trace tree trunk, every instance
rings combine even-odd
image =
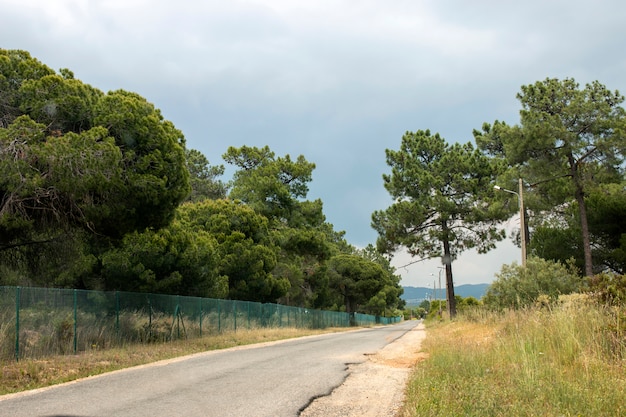
[[[587,276],[593,276],[593,266],[591,250],[590,238],[586,208],[584,197],[584,193],[579,166],[576,162],[571,152],[568,156],[568,161],[570,165],[571,174],[575,189],[575,198],[578,204],[581,228],[583,247],[584,254],[585,274]]]
[[[589,228],[583,191],[577,186],[576,195],[576,199],[578,204],[581,227],[583,246],[584,253],[585,275],[588,276],[593,276],[593,265],[591,249]]]
[[[451,265],[452,261],[448,236],[448,230],[447,221],[443,220],[442,224],[443,234],[443,241],[444,255],[442,261],[445,266],[446,276],[446,296],[447,308],[450,318],[454,318],[456,315],[456,302],[455,298],[453,277]]]

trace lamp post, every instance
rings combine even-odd
[[[441,273],[443,269],[443,267],[438,267],[439,269],[438,276],[439,284],[438,291],[436,285],[436,281],[433,281],[433,290],[435,293],[435,297],[439,303],[439,316],[441,316],[442,306],[441,307],[442,301],[442,299],[440,293],[442,289],[441,284]],[[429,275],[434,277],[434,276],[433,272]]]
[[[437,289],[436,282],[437,281],[433,280],[433,289],[431,301],[433,298],[436,299],[438,298],[438,294]],[[431,274],[429,275],[434,277],[434,275],[433,273],[429,273]]]
[[[523,199],[523,187],[522,180],[523,179],[519,178],[519,193],[514,191],[502,188],[495,184],[494,189],[514,194],[518,197],[519,208],[520,214],[520,236],[521,240],[522,262],[522,266],[525,267],[526,265],[526,240],[525,217]]]

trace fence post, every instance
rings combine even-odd
[[[180,297],[178,294],[176,297],[176,303],[175,314],[175,318],[177,325],[177,339],[180,339]]]
[[[116,308],[116,331],[118,339],[119,343],[120,333],[119,317],[120,311],[120,304],[119,291],[115,290]]]
[[[152,340],[153,335],[152,332],[152,309],[150,297],[149,296],[147,297],[149,312],[149,321],[148,328],[149,332],[149,337],[148,341],[151,342]]]
[[[16,361],[19,361],[19,340],[20,324],[20,320],[19,313],[20,309],[21,287],[17,286],[19,287],[16,287],[16,322],[15,351],[15,357]]]
[[[234,330],[236,333],[237,327],[237,301],[235,300],[233,300],[233,307],[234,325]]]
[[[218,309],[217,307],[218,313],[218,333],[221,333],[221,302],[218,298],[217,303]]]
[[[200,306],[199,311],[199,336],[202,337],[202,320],[203,316],[202,303],[202,298],[199,298],[199,302]]]
[[[75,288],[73,291],[73,308],[74,330],[73,345],[73,349],[75,355],[77,352],[77,291]]]

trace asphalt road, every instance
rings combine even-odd
[[[407,321],[396,325],[295,339],[279,342],[215,351],[123,370],[53,387],[23,393],[0,396],[0,416],[13,417],[144,417],[171,416],[200,417],[264,417],[297,416],[313,399],[326,395],[343,382],[348,375],[347,364],[363,362],[369,354],[373,354],[417,325],[417,321]]]

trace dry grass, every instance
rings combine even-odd
[[[583,298],[569,299],[550,307],[498,314],[484,312],[450,322],[432,324],[429,328],[427,337],[422,346],[429,357],[416,368],[407,389],[407,398],[401,417],[432,416],[626,416],[624,401],[626,389],[626,340],[622,322],[623,311],[597,306]]]
[[[7,360],[0,362],[2,370],[0,381],[0,394],[5,394],[48,386],[110,371],[206,351],[305,336],[346,330],[348,329],[328,329],[318,330],[287,328],[274,329],[266,328],[253,330],[243,330],[205,337],[200,339],[182,340],[158,344],[136,344],[105,350],[93,350],[75,355],[59,355],[37,360],[27,359],[19,361]]]

